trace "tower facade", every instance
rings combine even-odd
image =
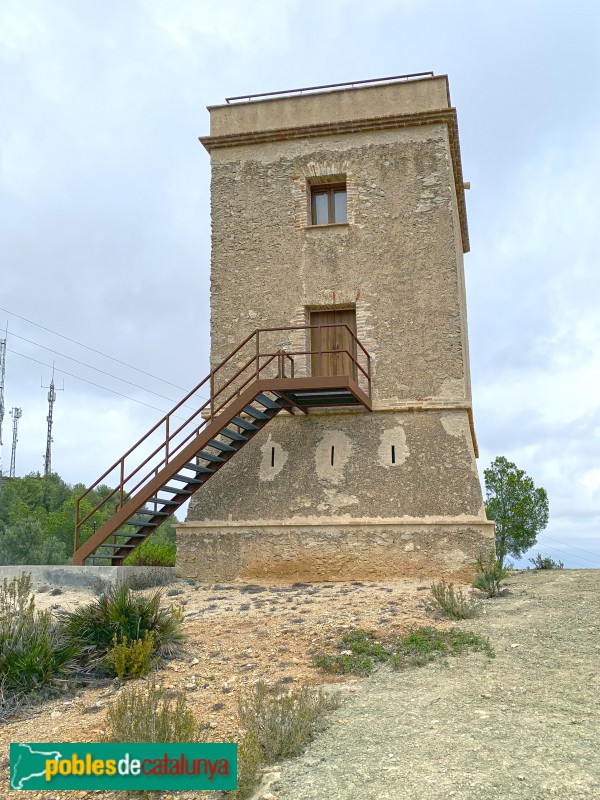
[[[463,257],[469,246],[456,113],[450,102],[446,75],[210,107],[211,133],[201,140],[211,156],[212,257],[211,266],[211,361],[213,368],[256,328],[298,328],[281,332],[273,347],[305,347],[305,374],[333,375],[355,370],[351,330],[371,356],[372,412],[361,408],[315,410],[305,415],[281,414],[192,498],[186,522],[178,528],[178,569],[181,575],[211,579],[242,577],[317,580],[441,575],[469,579],[477,552],[490,550],[494,526],[487,521],[475,461],[477,449],[472,417]]]

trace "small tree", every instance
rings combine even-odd
[[[500,570],[507,555],[520,556],[536,543],[538,533],[547,526],[549,514],[547,492],[542,488],[536,488],[532,479],[504,457],[499,456],[484,473],[486,490],[486,510],[488,517],[496,522],[496,553]]]

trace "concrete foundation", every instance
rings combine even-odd
[[[405,577],[424,579],[444,577],[449,580],[469,582],[473,579],[475,561],[479,552],[488,553],[493,544],[494,524],[477,519],[470,522],[447,521],[382,523],[374,520],[344,525],[339,523],[247,526],[235,525],[211,526],[189,522],[178,528],[177,576],[208,581],[224,581],[239,578],[249,580],[322,581],[371,580]]]

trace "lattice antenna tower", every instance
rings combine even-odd
[[[51,449],[53,440],[52,436],[53,418],[53,407],[56,400],[56,395],[54,379],[54,365],[51,381],[49,387],[44,387],[42,383],[42,388],[49,388],[48,396],[49,412],[47,418],[47,437],[46,450],[44,458],[44,475],[49,475],[51,472]],[[62,388],[58,390],[64,390],[64,384]]]
[[[7,322],[6,333],[3,339],[0,339],[0,491],[2,487],[3,472],[2,465],[2,447],[3,443],[2,434],[3,422],[5,409],[4,400],[5,372],[6,360],[6,354],[7,336],[8,324]]]
[[[15,477],[16,459],[16,449],[18,438],[18,424],[19,420],[22,416],[22,409],[15,407],[9,412],[13,418],[13,431],[9,477],[13,478]]]
[[[2,434],[2,429],[5,409],[4,402],[5,371],[6,363],[6,355],[7,335],[0,340],[0,447],[3,443]],[[7,324],[6,333],[7,334],[8,324]]]

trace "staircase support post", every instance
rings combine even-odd
[[[80,499],[78,498],[75,504],[75,523],[74,546],[74,554],[78,548],[79,521],[80,517]]]
[[[121,459],[120,466],[120,479],[119,496],[120,500],[119,507],[123,507],[124,495],[124,488],[125,474],[124,459]]]
[[[258,381],[260,370],[259,366],[260,362],[260,355],[259,336],[260,334],[258,329],[256,332],[256,370],[255,374]]]

